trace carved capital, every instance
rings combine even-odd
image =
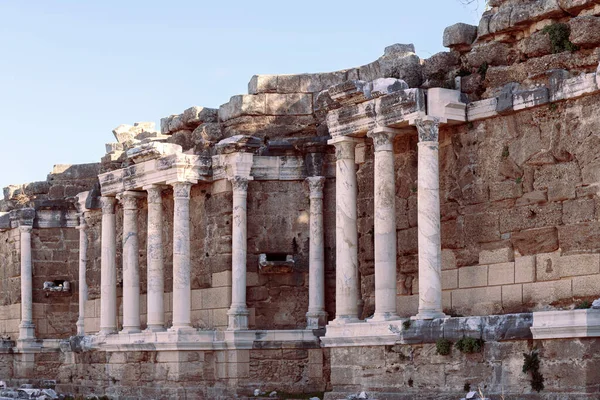
[[[33,227],[30,225],[20,225],[19,228],[20,232],[23,233],[31,233]]]
[[[377,152],[380,151],[393,151],[393,138],[397,135],[398,131],[396,129],[388,128],[379,128],[368,132],[367,136],[373,139],[374,150]]]
[[[437,142],[439,137],[439,118],[429,118],[427,119],[420,119],[414,120],[418,131],[419,142]]]
[[[323,190],[325,179],[325,177],[321,176],[316,176],[314,177],[308,177],[305,181],[307,182],[310,193],[310,198],[323,198]]]
[[[126,191],[117,196],[119,201],[122,205],[124,210],[139,210],[139,205],[138,200],[146,195],[144,193],[132,191]]]
[[[162,193],[164,189],[164,187],[160,185],[148,185],[150,186],[145,186],[144,188],[147,192],[147,200],[148,204],[162,204]]]
[[[234,193],[237,192],[242,192],[246,193],[248,188],[248,178],[240,176],[233,176],[230,180],[232,184],[232,186]]]
[[[361,139],[350,137],[343,136],[341,137],[335,138],[328,141],[328,144],[336,146],[335,147],[336,160],[346,159],[350,159],[354,160],[355,156],[355,148],[357,143],[361,141]]]
[[[170,184],[173,188],[173,194],[174,198],[185,199],[189,199],[190,197],[190,193],[192,185],[192,183],[188,182],[174,182]]]
[[[102,214],[114,214],[115,210],[116,198],[112,196],[102,196],[100,199],[102,211]]]

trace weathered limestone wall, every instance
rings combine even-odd
[[[20,236],[19,229],[12,229],[0,232],[0,266],[3,266],[0,270],[0,335],[7,336],[16,339],[18,335],[18,326],[20,322]]]

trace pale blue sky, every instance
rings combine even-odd
[[[484,5],[462,6],[458,0],[386,1],[323,0],[281,1],[253,1],[49,0],[0,0],[0,94],[0,188],[10,184],[44,180],[54,164],[97,162],[104,153],[104,143],[114,141],[111,130],[120,124],[138,121],[159,121],[161,117],[180,112],[193,105],[216,107],[226,102],[233,95],[247,92],[247,83],[253,74],[275,74],[330,71],[367,64],[382,55],[384,47],[394,43],[414,43],[418,55],[424,58],[445,50],[442,46],[442,29],[457,22],[476,24]]]

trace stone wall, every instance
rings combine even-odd
[[[21,295],[20,288],[20,234],[19,229],[12,229],[0,232],[0,266],[3,266],[0,270],[0,334],[9,336],[15,340],[18,335],[18,325],[20,322],[20,299]]]

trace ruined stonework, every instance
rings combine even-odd
[[[118,126],[99,163],[55,166],[45,181],[6,187],[0,206],[0,378],[13,386],[55,379],[58,392],[119,398],[235,398],[304,396],[308,398],[458,399],[479,388],[490,398],[593,399],[600,393],[597,351],[600,333],[600,293],[600,139],[600,3],[596,0],[491,0],[478,26],[456,24],[443,31],[443,44],[450,49],[422,61],[411,44],[389,45],[380,58],[366,65],[328,73],[289,75],[253,75],[246,94],[236,95],[217,109],[195,106],[161,119],[160,128],[148,121]]]

